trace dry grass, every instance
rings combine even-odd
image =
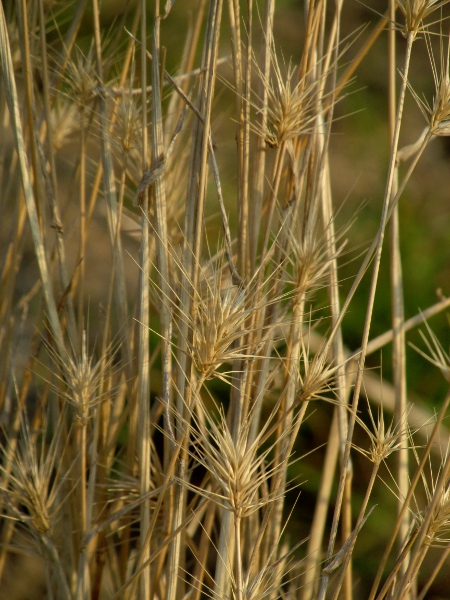
[[[190,17],[183,48],[165,41],[174,2],[133,3],[106,30],[98,1],[73,3],[18,0],[0,9],[1,89],[2,261],[0,279],[0,367],[1,467],[0,591],[7,598],[37,598],[36,576],[24,592],[10,574],[28,570],[24,555],[38,556],[45,598],[83,600],[105,598],[250,600],[352,598],[424,599],[447,564],[450,515],[450,458],[445,425],[450,393],[435,414],[409,402],[405,356],[406,332],[450,306],[445,297],[419,315],[405,319],[399,228],[404,193],[432,139],[448,135],[450,93],[445,1],[411,0],[391,4],[372,31],[358,32],[367,41],[353,52],[353,38],[341,34],[344,3],[307,2],[298,65],[284,56],[282,40],[275,38],[275,2],[199,1]],[[330,144],[338,101],[344,103],[348,83],[381,32],[390,38],[390,53],[385,66],[389,92],[389,159],[376,234],[351,256],[355,275],[349,285],[341,285],[341,268],[349,262],[349,226],[339,224],[330,173]],[[393,327],[378,339],[370,336],[382,254],[389,253]],[[344,347],[347,314],[358,290],[364,289],[366,314],[358,349],[351,353]],[[406,95],[414,98],[426,122],[418,141],[400,149]],[[450,382],[449,356],[427,323],[420,354]],[[370,549],[374,572],[362,575],[353,564],[359,545],[367,548],[366,528],[386,518],[389,533],[380,525],[377,555]],[[436,94],[428,100],[408,75],[416,52],[425,52]],[[386,382],[365,368],[368,355],[392,343],[393,383]],[[220,137],[235,133],[234,160],[235,180],[225,181]],[[315,502],[304,499],[302,470],[316,470]],[[300,441],[311,429],[319,441],[302,456]],[[432,571],[426,561],[436,546],[440,553]],[[297,513],[305,513],[307,526],[299,525]],[[88,45],[81,23],[93,33]],[[367,272],[372,283],[360,288]]]

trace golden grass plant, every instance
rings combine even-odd
[[[0,7],[2,247],[0,281],[0,375],[1,463],[0,596],[10,598],[180,600],[184,598],[225,600],[425,598],[448,559],[450,519],[450,461],[445,424],[450,393],[435,412],[408,402],[405,353],[407,332],[450,306],[446,298],[406,321],[399,233],[402,201],[419,160],[434,138],[448,135],[450,128],[449,42],[444,0],[402,0],[374,8],[375,26],[350,37],[341,33],[346,3],[307,0],[298,29],[299,61],[289,60],[275,34],[278,10],[276,1],[200,0],[192,4],[183,46],[170,42],[170,28],[180,28],[183,2],[126,2],[107,28],[100,1],[15,0]],[[376,233],[353,257],[354,276],[349,285],[340,285],[352,227],[341,226],[330,173],[330,142],[338,111],[360,64],[381,34],[389,39],[387,168]],[[353,558],[369,524],[383,518],[383,510],[397,512],[379,555],[370,557],[378,569],[360,586]],[[393,326],[383,336],[370,336],[382,254],[389,252]],[[323,441],[314,502],[304,498],[302,469],[309,464],[299,444],[305,429],[316,426]],[[366,274],[365,320],[355,352],[345,349],[346,316]],[[406,97],[414,98],[426,122],[419,141],[401,149]],[[450,382],[450,358],[427,324],[420,352]],[[365,358],[392,343],[393,386],[367,370]],[[431,100],[415,87],[409,72],[416,53],[424,52],[435,91]],[[25,555],[35,556],[42,574],[40,588],[31,577],[22,596],[12,574],[14,564],[25,564]],[[235,137],[231,170],[220,145],[231,129]],[[374,507],[374,490],[388,487],[389,508]],[[299,525],[297,512],[307,513],[308,528]],[[439,551],[430,570],[426,555]]]

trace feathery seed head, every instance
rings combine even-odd
[[[218,370],[223,363],[244,357],[245,353],[242,348],[236,348],[232,345],[243,335],[249,311],[245,309],[245,296],[244,291],[233,288],[221,289],[223,271],[221,268],[215,275],[212,281],[206,282],[206,293],[200,300],[198,307],[197,322],[194,331],[193,345],[196,367],[206,380],[216,375]]]
[[[53,146],[56,151],[61,149],[68,141],[70,135],[79,128],[79,116],[77,107],[72,101],[62,98],[58,98],[52,108],[50,115]]]
[[[440,38],[440,62],[439,67],[436,63],[428,36],[426,36],[427,47],[432,70],[435,88],[435,95],[431,104],[425,99],[419,96],[414,90],[409,82],[407,84],[409,89],[421,112],[428,124],[430,134],[437,136],[446,136],[450,135],[450,38],[447,39],[447,49],[444,53],[443,42],[443,37],[441,33]]]
[[[221,256],[213,267],[213,274],[209,275],[205,269],[201,269],[202,281],[199,292],[193,292],[197,297],[197,319],[193,325],[193,335],[192,352],[197,369],[204,379],[209,379],[214,376],[224,378],[224,374],[218,370],[220,366],[238,359],[247,359],[254,355],[257,348],[249,347],[243,339],[249,331],[251,316],[263,307],[267,300],[264,294],[258,295],[255,283],[256,276],[244,287],[239,289],[231,284],[231,280],[224,276],[229,266],[224,264]],[[277,297],[273,302],[280,301]],[[262,326],[265,331],[268,326]]]
[[[293,283],[296,287],[300,295],[312,289],[325,274],[323,267],[326,256],[325,249],[316,236],[310,234],[310,229],[303,239],[292,236],[291,244],[290,248],[289,261],[293,268]]]
[[[23,416],[21,425],[18,446],[13,449],[10,444],[1,450],[4,457],[12,453],[11,460],[11,472],[0,466],[3,481],[0,485],[0,490],[5,493],[6,498],[10,498],[15,502],[11,502],[11,513],[13,517],[29,527],[31,531],[40,534],[47,532],[51,527],[57,509],[56,502],[59,492],[58,486],[62,480],[54,477],[54,471],[58,468],[57,451],[59,435],[55,434],[49,449],[44,440],[45,432],[38,436],[30,431],[26,416]]]
[[[405,18],[405,22],[403,32],[405,36],[411,33],[415,36],[419,33],[424,30],[424,26],[423,21],[431,14],[446,4],[449,0],[398,0],[398,5]]]
[[[447,50],[444,54],[443,43],[443,37],[441,34],[440,41],[440,67],[438,72],[431,49],[431,45],[428,45],[432,69],[436,92],[433,103],[432,112],[430,116],[430,129],[432,134],[445,136],[450,134],[450,38],[447,38]]]
[[[314,108],[316,103],[315,93],[320,87],[318,82],[308,82],[308,73],[296,82],[298,70],[291,62],[282,70],[275,50],[272,46],[271,54],[273,67],[273,74],[270,78],[266,77],[257,64],[255,66],[267,94],[267,123],[264,130],[257,124],[251,123],[250,127],[258,135],[262,136],[269,147],[277,147],[282,143],[305,134],[312,130],[316,117]],[[257,100],[253,104],[259,113],[263,109],[259,107]]]
[[[274,445],[264,446],[266,432],[274,417],[274,411],[253,442],[249,438],[251,423],[249,419],[239,428],[237,439],[233,439],[223,409],[219,408],[219,421],[210,415],[199,398],[195,398],[196,408],[202,414],[207,425],[206,429],[195,415],[191,413],[191,420],[188,425],[195,450],[191,452],[192,457],[206,468],[214,485],[212,489],[200,488],[188,482],[183,482],[189,489],[215,502],[224,509],[232,511],[236,517],[244,518],[276,499],[280,493],[267,491],[267,480],[284,467],[284,463],[278,465],[266,460]],[[282,437],[289,435],[290,428],[286,428]]]
[[[67,353],[64,361],[50,349],[49,351],[59,368],[61,374],[57,376],[60,381],[64,383],[67,389],[61,393],[64,398],[75,410],[75,416],[82,426],[86,426],[90,416],[91,409],[102,401],[103,397],[100,390],[102,380],[107,370],[111,365],[114,358],[114,351],[106,360],[101,357],[96,363],[93,356],[89,354],[86,332],[83,332],[81,347],[81,352],[72,356]]]
[[[435,497],[438,492],[437,485],[441,471],[445,466],[448,455],[448,447],[445,454],[442,458],[440,467],[436,476],[434,476],[430,464],[430,474],[428,477],[425,472],[421,473],[422,482],[426,497],[426,506],[421,510],[418,508],[412,513],[418,529],[422,527],[432,509],[431,521],[430,519],[426,539],[426,543],[431,546],[447,545],[450,541],[450,482],[447,480],[440,493],[438,501],[434,502]],[[416,461],[418,459],[416,454]]]
[[[438,368],[447,382],[450,383],[450,355],[446,352],[426,321],[425,324],[429,338],[420,330],[420,334],[425,343],[428,350],[428,354],[412,344],[411,345],[417,352],[432,364]]]
[[[90,408],[99,402],[98,395],[98,388],[102,375],[102,362],[100,361],[94,364],[92,356],[88,356],[86,341],[84,341],[80,358],[72,361],[70,358],[65,364],[65,376],[69,391],[67,397],[70,403],[75,407],[77,416],[82,424],[85,425],[88,418]]]
[[[287,256],[288,263],[292,266],[292,280],[288,282],[293,285],[299,295],[316,290],[326,276],[331,262],[339,256],[342,252],[345,242],[342,243],[333,256],[329,255],[326,242],[324,235],[319,232],[317,225],[317,219],[314,214],[305,228],[304,226],[304,233],[297,231],[298,227],[293,227],[289,225],[285,228],[289,243],[290,252]]]
[[[301,358],[297,367],[297,401],[302,402],[318,399],[322,399],[330,401],[330,397],[325,395],[333,390],[332,381],[336,373],[337,367],[329,364],[325,342],[319,349],[311,359],[309,347],[306,347],[304,339],[302,339]]]
[[[448,544],[450,540],[450,483],[447,483],[441,495],[438,503],[435,509],[429,532],[429,538],[431,543],[435,544]]]
[[[379,407],[377,421],[375,422],[369,402],[367,401],[369,415],[372,425],[372,429],[367,426],[361,418],[357,415],[356,420],[368,435],[370,442],[370,447],[368,451],[357,446],[354,447],[370,460],[374,465],[379,465],[393,453],[401,448],[405,438],[411,436],[408,429],[404,429],[400,423],[396,422],[392,419],[387,429],[384,419],[383,407]]]
[[[111,141],[115,147],[119,149],[123,157],[131,154],[131,158],[140,165],[141,161],[140,157],[142,134],[142,111],[138,100],[132,93],[122,95],[120,101],[114,101],[116,108],[116,120],[114,124],[114,129],[111,135]]]
[[[96,94],[96,89],[98,85],[98,79],[94,64],[93,46],[92,45],[86,57],[78,47],[74,59],[69,60],[65,74],[70,91],[68,94],[74,101],[77,105],[80,112],[84,113],[86,109],[92,101]]]

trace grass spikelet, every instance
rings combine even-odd
[[[314,122],[316,118],[315,109],[316,100],[315,95],[321,83],[310,79],[307,74],[298,81],[298,69],[290,60],[286,66],[283,59],[281,65],[275,47],[271,47],[271,60],[273,67],[273,76],[268,76],[256,67],[267,97],[267,104],[265,108],[267,112],[266,128],[262,131],[257,124],[250,123],[250,127],[256,134],[261,136],[269,147],[278,147],[283,143],[312,131]]]
[[[43,556],[47,565],[46,574],[48,590],[54,590],[63,597],[70,593],[63,560],[61,556],[60,536],[65,504],[74,491],[72,464],[65,469],[66,450],[62,444],[65,429],[64,412],[54,427],[49,427],[49,421],[45,418],[41,431],[32,431],[26,413],[21,416],[18,440],[6,437],[6,444],[1,446],[2,455],[6,458],[0,468],[0,488],[4,502],[4,517],[8,523],[20,523],[19,531],[26,532],[25,540],[31,540],[33,552]]]
[[[10,499],[10,508],[12,516],[23,524],[27,525],[29,530],[39,535],[47,533],[54,526],[58,504],[59,489],[55,484],[54,471],[58,466],[59,455],[58,435],[54,436],[52,446],[47,450],[42,435],[32,434],[25,415],[22,420],[18,446],[11,458],[11,468],[9,474],[2,466],[2,490]],[[1,450],[6,456],[11,455],[11,451],[8,445]]]
[[[99,83],[98,77],[94,65],[94,56],[93,45],[86,55],[77,47],[75,57],[68,62],[67,69],[65,76],[69,90],[67,93],[70,99],[76,103],[81,114],[84,114],[87,108],[92,105],[97,93],[97,87]]]
[[[412,346],[416,351],[428,361],[439,369],[445,380],[450,383],[450,355],[445,350],[435,334],[430,327],[427,321],[425,321],[428,337],[420,330],[420,334],[426,346],[428,353],[425,352],[413,345]]]
[[[261,309],[266,302],[265,297],[260,295],[255,287],[256,281],[252,281],[244,287],[240,288],[231,284],[230,276],[225,276],[226,266],[221,261],[213,267],[213,274],[210,278],[205,270],[201,286],[202,292],[198,302],[198,310],[196,322],[193,327],[194,333],[193,337],[192,350],[196,366],[204,379],[208,379],[215,375],[220,377],[219,370],[220,366],[226,363],[232,363],[237,360],[250,358],[257,352],[258,348],[250,344],[246,345],[236,345],[237,341],[250,333],[249,327],[252,321],[252,316]],[[266,284],[270,284],[270,277]]]
[[[400,0],[398,5],[405,19],[404,30],[405,35],[412,33],[415,37],[419,32],[423,31],[425,26],[423,22],[427,17],[447,4],[448,0]]]
[[[368,410],[372,428],[369,428],[361,418],[357,417],[358,423],[368,435],[370,442],[370,446],[369,451],[359,447],[355,448],[366,456],[374,465],[378,465],[385,460],[393,453],[399,450],[402,446],[405,437],[411,438],[410,432],[402,430],[400,422],[395,422],[393,417],[387,427],[385,423],[383,407],[379,406],[376,422],[373,416],[369,402],[368,404]]]
[[[78,112],[76,105],[70,100],[62,98],[57,98],[50,114],[52,134],[52,140],[55,152],[58,152],[64,145],[68,144],[73,133],[77,131],[79,127]]]
[[[142,135],[142,120],[141,107],[138,99],[132,92],[131,85],[127,93],[123,94],[119,101],[114,99],[116,117],[111,134],[111,143],[117,150],[126,168],[128,160],[134,161],[136,170],[141,170],[139,154],[140,150],[140,142]]]
[[[439,493],[439,499],[437,503],[433,505],[431,504],[436,492],[436,481],[433,479],[430,486],[423,478],[427,501],[427,505],[425,509],[416,514],[416,525],[420,528],[424,522],[428,512],[431,511],[432,515],[428,529],[426,540],[426,544],[430,546],[447,546],[450,539],[450,485],[448,481],[444,487]]]
[[[302,338],[301,349],[301,361],[296,376],[296,397],[298,402],[305,402],[317,399],[323,399],[329,401],[333,401],[330,392],[333,392],[333,386],[334,378],[338,369],[336,365],[330,364],[327,354],[327,349],[325,345],[321,346],[318,351],[311,356],[309,345],[307,345],[304,338]]]
[[[94,356],[89,353],[86,331],[83,331],[80,354],[74,353],[73,357],[67,355],[64,361],[60,361],[58,356],[50,349],[50,354],[54,359],[61,373],[59,377],[60,382],[64,384],[67,388],[62,393],[63,398],[75,409],[75,416],[82,426],[86,426],[89,419],[92,414],[92,409],[98,405],[104,398],[101,392],[101,386],[102,380],[111,364],[115,355],[113,355],[106,359],[102,357],[95,362]]]
[[[276,412],[272,413],[254,441],[249,440],[250,420],[245,420],[235,441],[227,424],[223,409],[219,409],[218,420],[209,414],[199,399],[196,400],[196,409],[201,415],[204,425],[194,414],[190,425],[191,435],[195,449],[193,457],[206,468],[214,485],[210,490],[196,487],[195,492],[212,499],[221,507],[232,512],[239,519],[244,518],[276,499],[279,492],[263,492],[267,487],[267,481],[279,471],[281,467],[266,461],[274,448],[274,444],[267,444],[267,431],[271,428]],[[194,490],[193,486],[186,484],[190,489]],[[289,431],[285,430],[285,435],[289,436]]]

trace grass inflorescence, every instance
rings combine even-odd
[[[12,598],[180,600],[184,598],[224,600],[367,598],[423,599],[445,581],[450,523],[450,439],[446,423],[450,391],[435,409],[411,396],[405,355],[412,345],[429,378],[449,380],[449,355],[428,321],[450,305],[441,291],[437,302],[406,319],[401,230],[404,198],[432,141],[449,135],[449,49],[444,0],[403,0],[372,11],[377,25],[349,34],[346,2],[308,2],[295,15],[296,56],[288,59],[277,24],[285,3],[200,0],[187,7],[181,2],[123,2],[111,23],[109,2],[16,1],[0,6],[1,112],[0,184],[2,204],[0,294],[0,596]],[[383,188],[376,200],[377,227],[356,248],[351,236],[360,215],[348,218],[335,187],[333,137],[365,58],[371,56],[381,35],[390,42],[385,64],[387,98]],[[372,335],[377,293],[391,296],[391,317],[383,334]],[[373,369],[373,355],[387,346],[393,358],[384,375]],[[354,303],[364,318],[350,334],[359,343],[352,351],[345,346]],[[429,66],[430,94],[415,82],[415,63]],[[410,109],[423,116],[422,131],[410,131]],[[408,333],[422,323],[421,341],[409,344]],[[27,580],[27,560],[35,561],[35,575]],[[387,255],[390,281],[379,274]]]

